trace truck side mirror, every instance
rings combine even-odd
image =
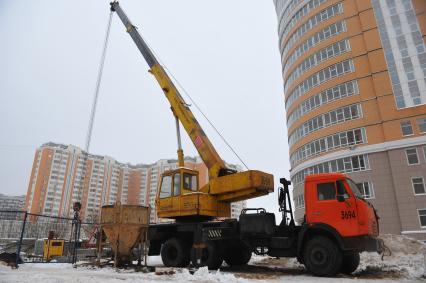
[[[345,202],[345,199],[344,195],[338,194],[337,197],[338,202]]]

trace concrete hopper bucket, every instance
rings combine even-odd
[[[102,206],[101,217],[101,222],[102,228],[105,233],[114,253],[114,266],[120,266],[131,263],[132,257],[132,251],[135,246],[140,243],[142,244],[146,255],[148,240],[148,233],[150,213],[150,209],[151,208],[137,205],[124,205],[117,203],[113,205]]]

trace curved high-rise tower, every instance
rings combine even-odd
[[[296,211],[296,219],[302,220],[304,212],[303,181],[306,174],[328,172],[345,172],[358,183],[362,192],[376,207],[381,218],[381,233],[403,233],[426,241],[426,18],[426,1],[422,0],[274,0],[278,18],[279,48],[281,54],[286,114],[290,152],[291,178],[294,186],[293,195]]]

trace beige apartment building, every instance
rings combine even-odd
[[[278,19],[279,49],[281,54],[284,95],[290,152],[291,174],[296,218],[302,220],[304,211],[303,181],[307,174],[327,172],[345,172],[356,181],[365,197],[371,201],[379,212],[381,233],[405,234],[426,241],[426,45],[426,0],[274,0]]]
[[[22,215],[19,213],[13,213],[7,211],[22,211],[25,201],[25,195],[17,196],[11,196],[5,195],[0,193],[0,219],[4,220],[8,220],[19,219]]]
[[[151,207],[151,224],[167,220],[157,218],[155,208],[155,200],[161,173],[165,171],[177,168],[177,159],[163,159],[151,164],[140,164],[134,165],[121,163],[110,157],[88,154],[76,146],[51,143],[46,143],[36,150],[25,202],[25,210],[31,213],[67,217],[73,217],[73,203],[79,200],[82,204],[82,217],[87,221],[95,221],[99,219],[101,206],[114,203],[118,201],[124,204],[135,204]],[[208,180],[207,168],[199,157],[194,158],[185,157],[185,167],[199,171],[200,185],[205,184]],[[245,202],[232,203],[232,218],[238,218],[240,211],[246,206]],[[228,165],[235,169],[241,170],[240,166]]]

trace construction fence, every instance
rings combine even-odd
[[[51,262],[74,263],[80,260],[85,260],[97,257],[97,239],[99,232],[99,224],[82,222],[75,218],[56,217],[54,216],[34,214],[22,211],[4,211],[0,210],[0,260],[8,262],[14,261],[16,267],[19,263],[30,262]]]

